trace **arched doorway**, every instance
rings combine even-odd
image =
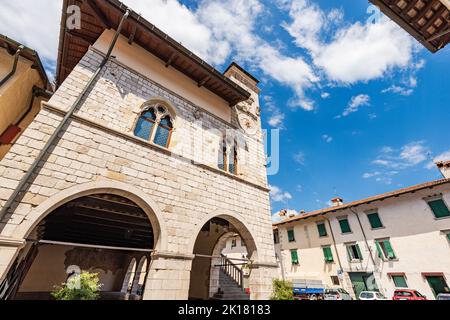
[[[219,215],[206,222],[198,233],[193,246],[193,253],[195,257],[192,263],[189,293],[189,299],[195,300],[220,299],[249,300],[250,294],[250,284],[249,277],[245,275],[242,269],[251,266],[252,262],[257,260],[257,248],[253,237],[248,229],[242,221],[235,217],[226,215]],[[243,250],[239,257],[231,255],[227,258],[224,250],[228,244],[238,237],[241,242],[240,245]]]
[[[131,291],[137,276],[142,277],[142,262],[137,265],[137,261],[147,261],[155,245],[155,234],[159,233],[158,226],[153,226],[147,213],[135,202],[126,197],[111,193],[90,193],[68,201],[55,208],[40,221],[35,226],[26,236],[26,246],[21,250],[14,266],[10,271],[11,285],[7,299],[51,299],[50,293],[55,286],[65,282],[70,273],[77,270],[98,273],[101,285],[101,299],[128,299],[130,294],[134,294],[134,299],[142,297]]]

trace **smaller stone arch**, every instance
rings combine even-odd
[[[245,219],[240,215],[236,213],[230,212],[222,213],[219,211],[210,215],[205,215],[198,223],[193,226],[192,235],[189,241],[187,252],[191,254],[194,254],[195,243],[200,232],[203,226],[209,221],[214,218],[220,218],[225,220],[232,224],[237,230],[242,240],[247,248],[249,257],[253,261],[257,261],[258,257],[259,247],[257,240],[255,236],[254,237],[255,233]]]
[[[146,256],[142,256],[137,266],[136,273],[132,287],[131,293],[136,295],[140,295],[140,297],[143,293],[143,289],[148,270],[149,263],[148,262],[148,257]]]
[[[130,262],[126,272],[125,275],[122,286],[121,292],[125,294],[133,292],[132,291],[132,287],[134,283],[136,275],[137,266],[137,262],[135,258],[133,257]]]

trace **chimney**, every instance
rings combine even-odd
[[[224,75],[234,81],[245,88],[250,90],[259,95],[260,90],[257,86],[260,80],[257,79],[247,71],[235,62],[232,62],[229,67],[225,70]]]
[[[446,160],[448,161],[442,161],[436,162],[436,164],[437,166],[444,178],[450,179],[450,160]]]
[[[283,209],[279,211],[279,216],[281,217],[285,217],[287,214],[287,210]]]
[[[335,207],[343,205],[343,199],[339,197],[334,197],[336,198],[331,199],[332,207]]]

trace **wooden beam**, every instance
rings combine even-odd
[[[423,33],[427,32],[431,35],[427,30],[436,20],[447,8],[443,5],[441,3],[441,6],[429,19],[425,25],[421,28],[421,32]],[[445,23],[444,21],[443,23]]]
[[[207,76],[204,78],[199,82],[198,83],[198,87],[202,87],[212,78],[209,76]]]
[[[166,61],[165,66],[166,68],[170,66],[175,59],[176,59],[177,55],[175,52],[172,52],[168,60]]]
[[[86,1],[88,5],[92,10],[104,28],[111,28],[111,24],[108,19],[98,7],[96,3],[92,0],[86,0]]]

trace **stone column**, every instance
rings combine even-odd
[[[152,255],[152,257],[143,295],[143,300],[187,300],[189,296],[190,278],[190,274],[194,255],[186,255],[178,253],[166,252],[157,252]]]
[[[272,281],[277,271],[278,265],[275,263],[255,263],[252,267],[249,279],[248,279],[250,286],[250,296],[251,300],[269,300],[273,290]]]

